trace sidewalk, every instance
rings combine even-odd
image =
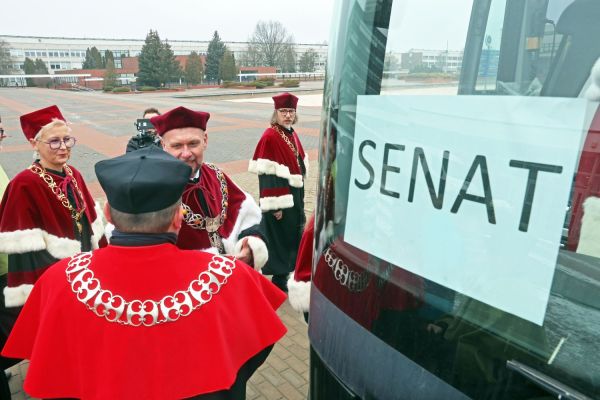
[[[307,326],[301,314],[292,309],[287,300],[277,312],[288,329],[287,334],[275,345],[274,349],[266,361],[251,378],[247,385],[247,400],[299,400],[307,398],[308,388],[309,362],[309,346],[307,334]],[[19,400],[32,399],[22,389],[24,379],[28,366],[28,361],[24,361],[10,369],[13,375],[9,382],[13,400]],[[308,177],[306,181],[305,198],[305,210],[309,216],[315,208],[318,169],[317,160],[311,160]],[[258,199],[258,179],[256,175],[246,172],[231,175],[231,177],[238,185]]]

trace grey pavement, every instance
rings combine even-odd
[[[249,101],[245,102],[243,97],[233,102],[226,99],[206,98],[197,97],[188,99],[174,98],[171,93],[164,93],[137,95],[118,95],[82,92],[64,92],[41,89],[0,89],[0,115],[10,137],[3,142],[4,147],[0,155],[0,162],[10,178],[31,163],[31,151],[20,130],[18,122],[18,115],[56,103],[72,123],[78,142],[70,163],[81,170],[93,194],[100,199],[103,195],[93,173],[93,164],[99,160],[123,153],[128,138],[134,133],[133,122],[146,107],[154,106],[163,111],[182,105],[194,109],[209,111],[212,115],[208,125],[209,143],[206,156],[207,160],[218,164],[245,190],[257,198],[258,190],[258,177],[246,171],[247,163],[262,132],[266,127],[272,111],[272,104]],[[256,372],[247,385],[247,398],[253,400],[306,399],[308,394],[309,349],[306,324],[301,314],[294,311],[287,302],[277,311],[289,331],[276,345],[264,365]],[[308,216],[313,211],[316,196],[318,164],[317,160],[318,135],[321,107],[302,107],[302,94],[298,93],[300,100],[299,108],[300,122],[297,126],[302,143],[312,159],[306,183],[305,210]],[[30,399],[22,388],[29,362],[24,361],[11,369],[10,385],[14,400]],[[314,88],[316,84],[312,81],[308,87]]]

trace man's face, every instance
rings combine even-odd
[[[279,108],[281,109],[277,109],[277,122],[278,124],[287,128],[291,127],[296,115],[296,110],[292,108]]]
[[[199,169],[203,162],[203,154],[207,146],[207,133],[199,128],[186,127],[182,128],[173,129],[167,132],[162,137],[163,145],[163,149],[173,156],[184,162],[192,168],[192,175]]]

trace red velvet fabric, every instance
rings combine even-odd
[[[314,227],[315,217],[313,214],[307,223],[300,242],[295,267],[294,276],[294,280],[300,282],[310,282],[313,257]]]
[[[274,101],[274,109],[286,108],[290,108],[297,109],[298,97],[290,93],[286,92],[272,97]]]
[[[285,299],[285,295],[264,277],[239,261],[219,291],[213,294],[211,301],[178,320],[149,327],[136,327],[112,323],[98,316],[77,299],[66,277],[67,258],[50,267],[35,286],[3,350],[2,356],[31,359],[24,386],[25,391],[33,397],[48,398],[60,397],[94,399],[151,399],[184,398],[229,388],[235,380],[238,369],[250,358],[282,337],[287,331],[275,311]],[[101,286],[129,301],[149,299],[157,301],[180,290],[185,291],[192,280],[205,270],[213,255],[202,252],[181,250],[169,243],[155,246],[135,247],[110,246],[93,252],[90,267]]]
[[[215,171],[203,164],[201,168],[200,181],[196,184],[188,184],[182,197],[182,201],[191,208],[194,213],[206,216],[200,206],[197,190],[201,190],[206,201],[207,205],[211,212],[211,217],[215,217],[219,215],[222,209],[221,204],[222,198],[220,184]],[[224,238],[228,238],[231,234],[239,214],[242,204],[246,198],[246,194],[225,174],[225,178],[228,191],[228,201],[226,219],[222,226],[218,229],[218,233]],[[179,233],[177,244],[180,248],[194,250],[211,248],[211,246],[207,231],[194,229],[184,222]]]
[[[253,156],[252,160],[266,159],[289,168],[290,173],[294,175],[302,175],[301,171],[293,151],[276,130],[270,127],[264,131],[262,136],[258,143]],[[305,152],[297,135],[294,131],[290,138],[291,142],[295,145],[301,159],[305,160]]]
[[[173,129],[189,127],[201,128],[205,132],[207,123],[210,117],[210,113],[199,111],[194,111],[181,106],[162,114],[149,119],[160,136]]]
[[[28,139],[33,139],[41,129],[44,126],[50,123],[54,119],[58,119],[64,121],[66,121],[64,117],[56,105],[53,105],[21,116],[20,119],[21,126],[25,136]]]
[[[75,240],[73,222],[69,210],[63,206],[49,187],[39,176],[28,169],[26,169],[13,178],[8,185],[0,206],[0,233],[16,233],[13,237],[3,238],[4,243],[0,244],[0,251],[4,246],[21,247],[23,238],[15,235],[21,231],[38,228],[47,233],[57,237]],[[79,171],[73,167],[70,167],[74,177],[83,196],[86,206],[85,213],[91,225],[97,218],[95,207],[95,203]],[[13,287],[25,283],[35,283],[36,278],[44,271],[37,271],[35,276],[20,276],[15,266],[11,266],[8,275],[8,286]],[[65,178],[49,172],[56,184],[60,185]],[[100,246],[104,245],[106,241],[101,241]]]

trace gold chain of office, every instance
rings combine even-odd
[[[65,164],[64,167],[65,172],[71,179],[74,185],[76,193],[73,193],[74,196],[78,196],[81,199],[82,205],[80,210],[76,210],[70,203],[67,196],[55,182],[51,175],[48,174],[43,166],[35,164],[32,164],[28,169],[39,176],[48,186],[64,207],[68,209],[73,220],[74,220],[80,234],[81,234],[82,230],[81,218],[86,208],[85,200],[76,180],[70,167]]]
[[[214,217],[202,216],[202,215],[194,213],[189,206],[182,202],[182,206],[184,210],[184,220],[192,229],[205,230],[210,233],[215,233],[227,218],[228,198],[228,190],[226,181],[223,172],[214,165],[209,163],[205,163],[206,166],[215,171],[220,184],[221,196],[222,196],[221,205],[221,211],[218,217]]]
[[[283,131],[280,126],[276,124],[272,124],[272,128],[279,133],[279,134],[282,138],[287,144],[295,155],[296,162],[298,166],[299,170],[301,170],[299,159],[299,154],[297,149],[292,143],[288,137]]]

